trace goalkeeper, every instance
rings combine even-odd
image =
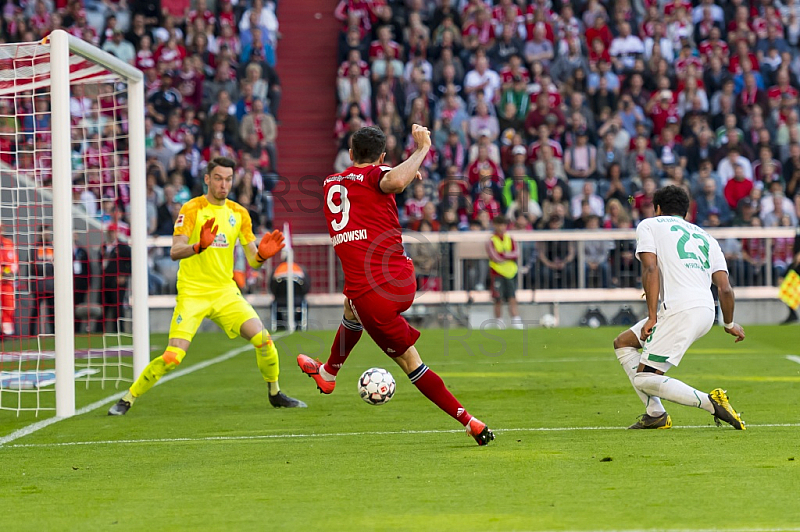
[[[270,404],[275,407],[306,407],[306,404],[281,392],[278,384],[279,364],[277,349],[254,309],[242,296],[233,278],[234,247],[237,239],[241,242],[249,265],[259,269],[264,261],[276,254],[284,247],[282,234],[278,231],[266,234],[257,247],[248,211],[227,198],[231,188],[235,162],[229,158],[218,157],[209,162],[204,179],[208,189],[207,194],[193,199],[184,204],[175,222],[171,258],[181,261],[177,280],[177,300],[170,327],[168,347],[162,355],[151,361],[126,394],[109,410],[108,415],[125,415],[136,399],[147,391],[164,375],[174,370],[180,365],[203,318],[208,317],[224,330],[231,339],[241,335],[254,346],[259,369],[268,386]]]

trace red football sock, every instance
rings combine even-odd
[[[360,323],[343,318],[332,346],[330,356],[324,366],[325,371],[335,376],[359,340],[363,332],[363,328]]]
[[[423,364],[408,375],[412,383],[431,401],[449,415],[461,423],[466,426],[472,418],[472,417],[446,387],[441,378],[424,364]]]

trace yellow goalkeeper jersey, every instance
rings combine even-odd
[[[238,289],[233,279],[235,243],[238,239],[244,247],[255,240],[251,219],[247,210],[235,202],[228,200],[221,206],[211,205],[205,196],[199,196],[185,203],[182,207],[174,226],[174,235],[186,235],[189,239],[189,244],[198,243],[202,225],[210,218],[215,218],[215,223],[218,227],[217,235],[211,246],[200,253],[181,260],[177,278],[178,293],[184,295],[200,295],[226,288]]]

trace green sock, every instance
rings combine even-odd
[[[128,402],[132,405],[134,403],[136,399],[129,390],[128,390],[122,399]]]
[[[277,381],[273,382],[268,382],[269,396],[273,396],[277,395],[280,391],[280,389],[279,385]]]

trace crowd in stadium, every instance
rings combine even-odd
[[[334,165],[337,172],[349,166],[348,139],[361,125],[377,125],[387,136],[387,163],[397,164],[414,148],[408,131],[414,122],[432,129],[434,146],[422,169],[425,178],[400,199],[401,220],[407,228],[423,231],[489,229],[491,219],[503,212],[515,229],[626,228],[653,214],[652,195],[659,186],[677,183],[692,194],[690,220],[702,226],[797,226],[800,207],[800,122],[798,118],[800,3],[765,0],[743,1],[634,0],[565,2],[554,0],[458,0],[420,1],[341,0],[335,12],[343,24],[339,43],[338,112],[334,136],[340,150]],[[729,241],[729,259],[739,261],[750,274],[764,270],[764,239]],[[773,265],[791,264],[791,241],[774,243]]]
[[[86,0],[17,0],[4,3],[2,35],[4,42],[36,42],[56,29],[64,29],[144,71],[146,85],[147,202],[149,234],[171,235],[174,220],[183,203],[203,191],[202,178],[207,161],[217,155],[234,156],[243,163],[237,173],[231,197],[249,209],[257,231],[271,227],[272,212],[269,193],[277,174],[277,156],[275,145],[281,86],[275,68],[279,31],[274,2],[221,0],[212,12],[203,0],[198,0],[185,12],[173,13],[158,2],[138,2]],[[71,104],[75,201],[83,204],[88,212],[105,222],[113,218],[123,229],[127,202],[125,140],[127,124],[122,93],[110,84],[73,85]],[[15,140],[17,130],[36,135],[36,141],[49,143],[49,114],[46,96],[35,103],[18,97],[16,115],[26,115],[19,126],[4,123],[15,118],[7,100],[0,101],[0,115],[6,116],[1,126],[4,158],[13,157],[15,141],[20,158],[32,150],[32,134]],[[20,168],[33,166],[30,161],[15,161]]]

